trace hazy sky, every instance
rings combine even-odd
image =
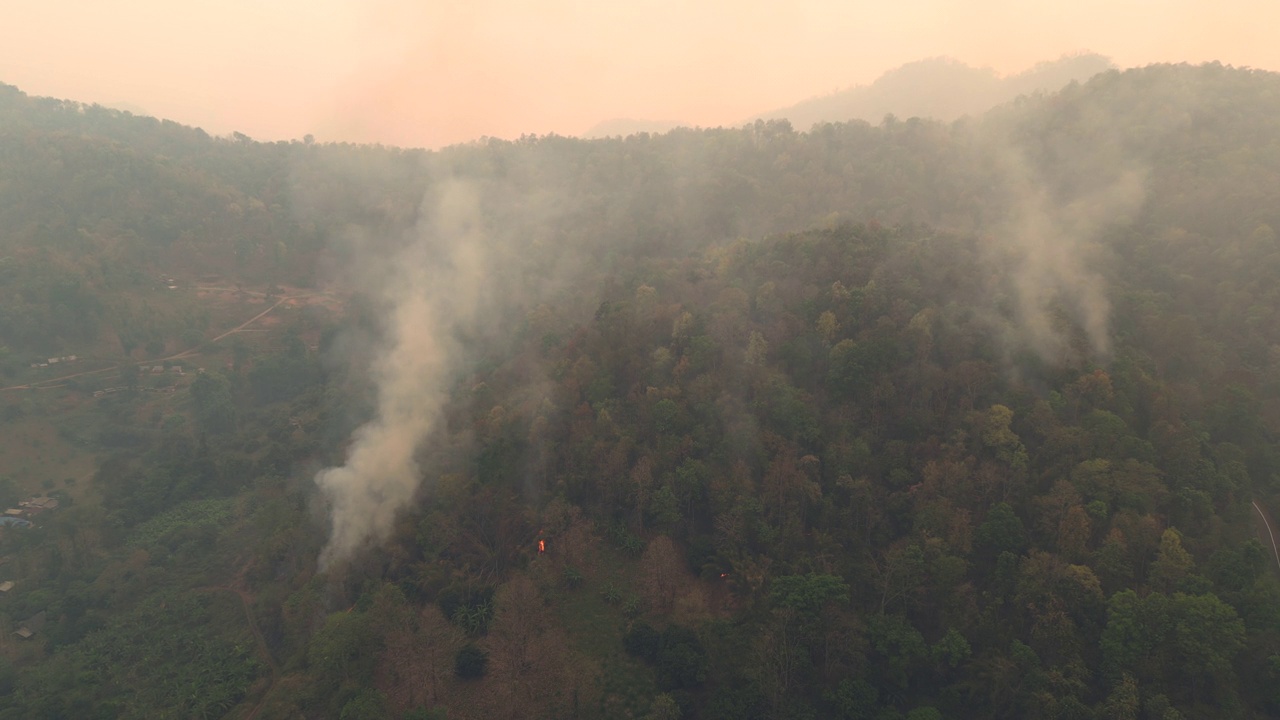
[[[702,125],[733,124],[751,115],[873,79],[890,67],[943,54],[1008,73],[1067,53],[1089,50],[1108,55],[1122,67],[1163,61],[1213,61],[1280,70],[1280,3],[1275,0],[876,0],[702,0],[363,0],[0,0],[0,81],[32,93],[138,109],[224,134],[236,129],[263,140],[296,138],[310,132],[322,139],[433,146],[485,136],[513,137],[525,133],[579,134],[600,120],[619,117],[676,120]]]

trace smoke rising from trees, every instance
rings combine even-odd
[[[331,534],[320,560],[325,569],[346,560],[363,547],[386,540],[397,514],[411,502],[423,478],[414,454],[437,423],[446,398],[449,378],[459,358],[458,332],[476,319],[481,302],[486,257],[474,190],[467,183],[448,182],[434,199],[424,200],[421,218],[409,242],[387,262],[365,272],[368,288],[385,306],[384,346],[372,363],[372,377],[378,390],[374,417],[354,432],[344,465],[321,470],[314,478],[331,507]]]
[[[1007,150],[1000,158],[1011,198],[1008,220],[997,233],[999,248],[1013,264],[1011,280],[1016,300],[1017,336],[1011,344],[1029,347],[1048,362],[1059,362],[1068,350],[1068,339],[1057,313],[1065,313],[1081,329],[1095,358],[1107,358],[1111,352],[1110,325],[1111,304],[1103,276],[1092,264],[1097,261],[1096,240],[1106,225],[1124,223],[1138,210],[1145,196],[1145,173],[1136,169],[1124,169],[1111,178],[1097,178],[1097,184],[1068,199],[1058,199],[1019,153]]]

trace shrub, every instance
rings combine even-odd
[[[468,643],[459,650],[455,657],[455,674],[461,679],[477,679],[483,677],[487,671],[488,656],[486,652],[472,643]]]

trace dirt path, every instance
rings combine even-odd
[[[240,324],[208,341],[204,341],[200,344],[215,343],[233,334],[241,331],[250,325],[268,314],[287,301],[291,300],[308,298],[323,293],[306,293],[306,294],[283,296],[274,304]],[[58,383],[74,378],[99,374],[119,370],[120,366],[112,366],[105,368],[80,372],[23,385],[18,385],[0,388],[0,392],[23,389],[49,389],[51,383]],[[166,357],[135,363],[140,366],[148,365],[192,357],[200,354],[198,346]]]
[[[1276,560],[1277,570],[1280,570],[1280,548],[1278,548],[1272,524],[1266,512],[1255,500],[1251,502],[1266,533],[1264,537],[1261,531],[1257,534],[1266,546],[1268,539],[1273,551],[1273,556]]]
[[[73,378],[104,373],[114,370],[118,370],[118,366],[112,366],[95,370],[81,372],[49,379],[25,385],[18,385],[0,388],[0,391],[4,391],[22,389],[38,389],[50,383],[57,383]]]
[[[210,342],[217,342],[232,334],[238,332],[254,322],[268,314],[282,304],[289,300],[308,296],[283,296],[277,302],[253,317],[237,326],[213,338]]]

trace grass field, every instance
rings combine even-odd
[[[58,419],[57,415],[41,416],[27,416],[0,424],[0,476],[8,477],[23,496],[39,494],[52,490],[64,490],[75,497],[83,492],[97,465],[99,455],[70,441],[57,428]]]
[[[108,327],[94,347],[65,349],[80,358],[74,363],[26,370],[8,384],[45,383],[42,390],[19,388],[0,393],[0,477],[8,477],[19,492],[28,495],[58,489],[79,497],[95,469],[101,454],[90,440],[91,432],[77,432],[77,428],[99,427],[103,419],[96,416],[98,401],[88,396],[93,389],[115,386],[121,381],[115,365],[124,361],[115,330]],[[238,343],[257,352],[274,349],[279,339],[272,331],[296,321],[305,308],[315,305],[320,312],[340,312],[341,303],[331,297],[292,288],[279,288],[280,294],[299,297],[286,300],[268,314],[256,317],[275,302],[260,290],[181,288],[140,289],[120,296],[117,314],[143,320],[169,337],[160,353],[146,353],[144,348],[135,349],[132,360],[139,363],[145,354],[160,358],[187,351],[192,329],[208,340],[253,320],[241,330],[181,362],[191,367],[216,366],[230,362],[232,343]],[[168,415],[179,412],[180,394],[154,396],[138,404],[137,413]],[[189,378],[151,377],[144,374],[141,379],[144,386],[189,383]],[[100,369],[108,369],[60,382],[54,378]]]

